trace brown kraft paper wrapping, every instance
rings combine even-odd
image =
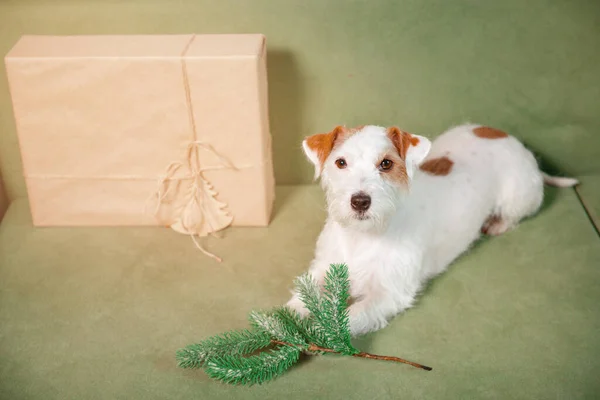
[[[261,35],[241,35],[93,36],[23,36],[5,58],[33,221],[36,226],[103,226],[166,225],[184,233],[204,235],[228,226],[265,226],[269,223],[274,197],[274,182],[268,116],[265,38]],[[202,208],[212,208],[207,215]]]

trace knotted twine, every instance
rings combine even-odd
[[[208,143],[199,140],[194,115],[185,55],[195,38],[194,34],[181,54],[181,64],[183,83],[186,99],[186,104],[192,139],[187,148],[184,162],[176,161],[169,164],[166,169],[164,175],[158,178],[157,188],[150,198],[156,198],[156,205],[153,216],[157,216],[162,204],[171,189],[169,184],[176,180],[178,184],[184,181],[189,181],[183,204],[174,211],[175,216],[174,221],[169,227],[177,232],[190,235],[196,247],[206,255],[220,262],[221,258],[203,248],[195,236],[205,236],[209,234],[215,236],[215,232],[223,229],[231,225],[233,218],[225,209],[228,205],[214,198],[217,194],[208,180],[203,176],[203,172],[210,170],[229,169],[238,170],[252,166],[235,167],[231,162],[221,155]],[[200,150],[211,153],[219,160],[218,165],[206,167],[200,167]],[[175,177],[176,172],[185,166],[191,171],[188,175],[181,177]]]

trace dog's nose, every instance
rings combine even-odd
[[[362,211],[362,212],[366,211],[370,207],[371,201],[371,197],[367,194],[363,192],[359,192],[351,196],[351,207],[356,211]]]

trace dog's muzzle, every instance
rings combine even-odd
[[[358,212],[362,213],[368,210],[371,204],[371,197],[367,194],[363,192],[359,192],[352,195],[350,201],[352,209]]]

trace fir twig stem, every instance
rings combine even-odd
[[[432,368],[427,366],[397,357],[393,356],[386,356],[373,354],[365,352],[360,352],[352,355],[354,357],[358,357],[363,358],[380,360],[387,361],[392,361],[406,364],[410,365],[414,367],[428,371],[432,371]],[[342,354],[332,349],[325,348],[312,344],[310,344],[307,350],[310,352],[318,352],[316,351],[331,353]],[[293,347],[299,347],[292,344],[285,342],[274,340],[270,341],[274,344],[283,345]]]

